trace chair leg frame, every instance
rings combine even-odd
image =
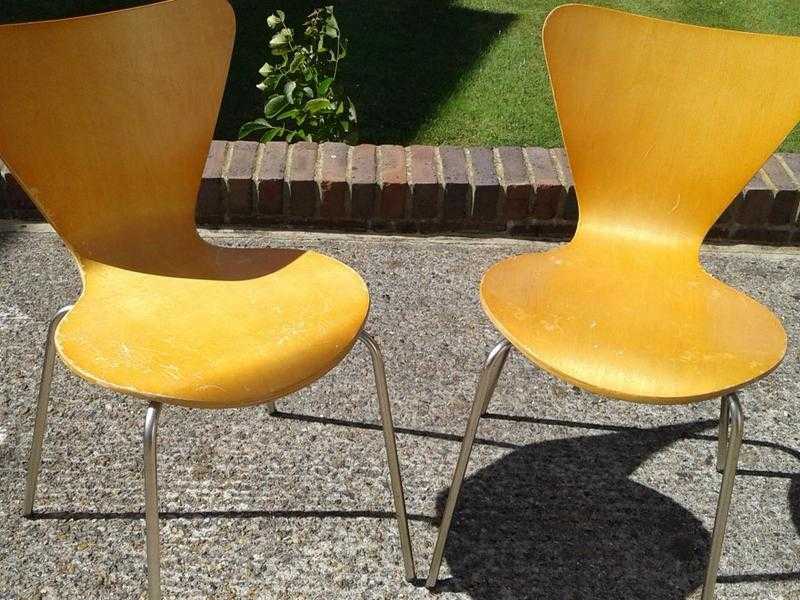
[[[31,447],[28,462],[23,511],[23,516],[28,517],[32,516],[37,485],[41,464],[41,457],[44,437],[46,428],[49,400],[56,353],[54,336],[58,325],[67,313],[72,309],[72,305],[67,305],[60,309],[51,319],[48,329],[38,395],[34,429]]]
[[[387,456],[393,500],[398,526],[406,580],[410,582],[414,580],[416,576],[406,510],[405,499],[396,445],[396,438],[391,411],[383,358],[380,348],[375,340],[366,332],[362,330],[359,334],[358,338],[367,349],[371,357],[378,399],[378,404]]]
[[[386,449],[393,500],[398,523],[405,576],[407,581],[415,580],[415,569],[396,443],[383,358],[377,342],[365,331],[361,331],[357,338],[366,346],[371,358],[377,391],[379,410]],[[157,444],[158,424],[162,406],[160,402],[152,401],[145,412],[143,439],[147,582],[149,600],[161,600],[160,568],[160,534],[157,466]],[[51,320],[48,331],[36,412],[34,431],[28,465],[23,512],[23,516],[32,516],[40,465],[55,358],[54,335],[59,322],[72,309],[71,305],[60,309]],[[274,402],[267,404],[268,413],[273,414],[276,410]]]
[[[708,562],[702,594],[702,600],[713,600],[719,564],[723,547],[732,494],[744,429],[744,416],[738,396],[733,392],[722,398],[722,404],[720,426],[720,437],[717,469],[720,467],[719,455],[724,455],[723,468],[723,476],[717,506]],[[722,441],[724,431],[724,444]]]
[[[701,600],[713,600],[719,564],[721,556],[740,449],[743,437],[744,417],[740,402],[735,392],[722,397],[721,403],[718,448],[717,453],[717,468],[723,475]],[[485,414],[511,347],[510,343],[505,340],[496,345],[489,354],[482,370],[447,500],[442,517],[427,579],[425,585],[431,590],[436,586],[447,539],[463,482],[480,419]]]
[[[730,434],[730,426],[729,403],[726,396],[721,398],[718,434],[718,442],[716,462],[716,468],[719,473],[723,474],[725,470],[726,458],[728,442]]]
[[[504,339],[492,349],[487,358],[481,373],[472,408],[467,424],[461,449],[453,477],[438,533],[428,577],[425,584],[427,588],[433,589],[437,582],[447,538],[468,464],[481,416],[485,413],[508,354],[511,348],[511,343]]]
[[[157,467],[157,437],[158,423],[162,405],[158,402],[150,402],[145,415],[143,439],[144,467],[145,517],[148,600],[160,600],[161,596],[160,569],[160,534],[158,488]]]

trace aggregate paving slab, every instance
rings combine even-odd
[[[699,597],[720,479],[714,467],[718,402],[676,407],[643,406],[597,397],[562,383],[512,353],[478,437],[446,552],[438,599],[625,599],[674,600]],[[304,390],[279,401],[280,414],[271,417],[264,407],[217,411],[165,407],[160,423],[159,454],[163,590],[165,599],[395,599],[433,599],[425,588],[404,582],[370,363],[358,345],[336,369]],[[80,281],[71,257],[57,237],[45,227],[7,224],[0,228],[0,599],[145,598],[145,584],[141,438],[145,403],[90,385],[57,365],[34,520],[20,517],[25,474],[45,332],[50,315],[79,294]],[[499,336],[481,312],[477,295],[479,277],[493,262],[513,254],[546,249],[547,243],[503,239],[399,237],[241,230],[204,232],[212,242],[225,245],[314,248],[346,261],[363,274],[374,299],[367,327],[384,349],[419,578],[426,576],[437,529],[482,361]],[[703,249],[702,260],[711,272],[775,310],[790,335],[789,353],[779,370],[740,393],[748,420],[716,595],[720,599],[800,599],[800,251],[752,246],[714,246]]]

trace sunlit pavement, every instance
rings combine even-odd
[[[481,428],[445,556],[438,598],[682,600],[699,594],[720,479],[714,468],[717,401],[682,407],[643,406],[599,398],[559,382],[512,354]],[[429,591],[404,582],[369,359],[357,346],[339,367],[307,389],[279,401],[279,415],[270,417],[264,407],[209,412],[166,407],[162,414],[159,443],[163,589],[165,598],[429,598]],[[141,437],[145,404],[87,384],[57,367],[34,520],[21,518],[25,466],[33,424],[33,409],[47,322],[55,310],[77,298],[81,282],[65,247],[46,227],[4,224],[0,236],[0,598],[144,598],[145,583]],[[548,244],[515,240],[464,238],[420,238],[310,233],[234,231],[206,233],[213,243],[248,246],[276,245],[318,249],[347,262],[363,274],[373,297],[367,329],[380,341],[385,355],[419,578],[426,575],[444,499],[482,361],[499,336],[480,310],[476,289],[482,272],[495,261],[512,254],[547,249]],[[799,249],[716,245],[703,250],[703,262],[712,273],[775,310],[788,330],[791,347],[781,368],[740,395],[748,418],[716,596],[728,599],[800,598],[800,362],[800,253]]]

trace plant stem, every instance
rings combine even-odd
[[[291,31],[291,36],[289,36],[288,41],[290,50],[294,51],[295,49],[294,44],[293,46],[292,41],[294,33],[291,29],[287,27],[284,19],[281,19],[281,22],[282,28]]]
[[[336,57],[333,76],[332,78],[334,82],[336,78],[340,53],[340,39],[341,35],[339,31],[337,31],[337,48]],[[332,82],[331,86],[334,83]]]

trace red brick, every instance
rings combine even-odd
[[[253,201],[255,194],[255,186],[253,178],[256,162],[256,156],[259,146],[258,142],[250,141],[230,142],[228,149],[229,157],[227,170],[223,174],[227,195],[227,204],[228,214],[232,216],[244,216],[253,214]]]
[[[473,217],[481,221],[493,222],[497,220],[501,188],[495,170],[493,154],[491,149],[482,147],[470,147],[468,152],[472,173],[473,193],[474,197],[472,213]]]
[[[404,218],[409,189],[406,172],[405,152],[404,147],[383,145],[378,147],[379,157],[379,176],[381,183],[381,198],[379,216],[384,219],[400,219]]]
[[[791,231],[783,228],[772,228],[761,224],[751,227],[741,227],[734,230],[729,238],[733,240],[754,243],[781,244],[787,243],[791,237]]]
[[[522,219],[528,216],[532,188],[527,171],[521,149],[517,147],[498,147],[497,152],[502,168],[502,177],[505,190],[505,219]]]
[[[290,196],[289,207],[289,215],[296,217],[311,218],[316,215],[317,199],[317,187],[315,179],[316,163],[318,147],[315,142],[298,142],[290,146],[288,172]]]
[[[782,163],[776,156],[772,156],[763,166],[763,170],[776,188],[773,207],[769,217],[769,223],[776,225],[783,225],[793,223],[797,220],[798,208],[800,204],[800,196],[799,185],[791,177]],[[788,165],[782,155],[783,162]]]
[[[731,201],[717,220],[716,224],[721,225],[729,224],[734,222],[734,215],[735,209],[738,204],[741,200],[742,194],[740,193]]]
[[[437,170],[435,148],[431,146],[412,145],[409,149],[410,181],[412,188],[412,214],[414,218],[423,219],[435,219],[438,215],[438,199],[440,189],[436,172]]]
[[[39,213],[37,209],[22,186],[13,174],[9,172],[6,176],[6,201],[9,208],[16,214],[23,216],[34,216],[29,213]]]
[[[378,197],[376,158],[376,146],[369,144],[363,144],[352,147],[351,154],[350,181],[351,187],[351,214],[354,219],[363,220],[371,219],[374,215]]]
[[[8,170],[4,163],[0,160],[0,219],[6,216],[7,207],[6,196],[6,183],[5,179],[8,172]]]
[[[706,239],[728,239],[732,230],[731,226],[734,221],[733,215],[736,207],[740,201],[740,193],[726,208],[707,233],[706,235]]]
[[[258,199],[256,209],[259,215],[277,215],[283,213],[283,199],[284,183],[288,145],[286,142],[269,142],[262,145],[262,153],[260,162],[257,167],[256,178]]]
[[[512,235],[522,235],[539,239],[558,240],[567,240],[573,237],[576,229],[576,223],[551,220],[537,220],[531,221],[526,221],[509,223],[506,232]]]
[[[320,194],[321,198],[320,217],[329,219],[343,219],[347,217],[347,199],[348,191],[347,180],[348,146],[342,143],[326,142],[319,146],[319,158],[321,162],[320,181]]]
[[[792,181],[796,183],[800,183],[800,154],[796,153],[780,153],[781,160],[786,166],[791,174]],[[793,238],[794,241],[800,241],[800,233]],[[795,222],[800,226],[800,215],[798,215]]]
[[[565,220],[573,221],[577,221],[578,217],[578,206],[573,177],[567,154],[563,148],[555,148],[551,150],[551,155],[559,172],[559,175],[566,192],[561,215]]]
[[[734,214],[735,219],[737,223],[747,226],[765,224],[773,206],[773,190],[761,176],[760,172],[757,172],[743,190],[743,200],[738,201]]]
[[[465,153],[463,148],[451,146],[441,146],[439,150],[442,166],[443,183],[444,187],[443,218],[447,221],[458,220],[466,218],[470,201],[470,190]]]
[[[719,226],[715,224],[707,233],[704,239],[705,241],[714,240],[726,240],[730,239],[730,232],[728,228],[724,226]]]
[[[526,147],[524,152],[533,175],[535,194],[533,204],[533,217],[542,220],[554,219],[558,212],[558,208],[566,194],[565,189],[560,180],[549,151],[543,148],[535,147]]]
[[[12,218],[17,218],[39,220],[44,220],[44,219],[23,188],[16,178],[9,170],[4,163],[0,162],[0,216]]]
[[[223,185],[222,174],[225,156],[226,142],[214,140],[211,144],[204,169],[198,196],[196,211],[199,220],[204,221],[220,218],[224,214],[223,197]]]

